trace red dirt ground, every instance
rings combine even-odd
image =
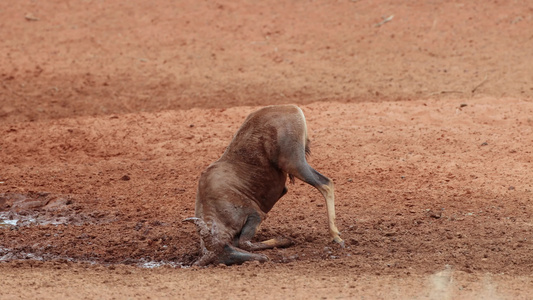
[[[475,299],[528,299],[533,294],[533,167],[533,4],[525,2],[451,1],[235,1],[4,1],[0,3],[0,133],[0,299],[39,298],[226,298]],[[286,235],[295,241],[294,247],[264,251],[272,261],[228,267],[186,268],[198,255],[199,239],[193,227],[180,221],[193,215],[197,180],[202,170],[220,156],[247,114],[263,105],[296,102],[306,114],[312,146],[311,165],[336,181],[337,224],[348,246],[344,250],[329,241],[324,201],[316,190],[298,181],[270,213],[257,239]]]

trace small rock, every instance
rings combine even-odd
[[[429,211],[429,217],[436,219],[440,219],[442,216],[442,212],[437,212]]]
[[[37,21],[40,20],[31,13],[27,13],[25,16],[25,19],[28,21]]]

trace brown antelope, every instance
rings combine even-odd
[[[329,231],[333,240],[343,246],[345,245],[335,224],[334,189],[333,181],[313,169],[306,161],[306,154],[309,154],[309,143],[305,118],[301,109],[294,105],[267,106],[252,113],[246,119],[219,160],[210,165],[200,176],[196,200],[195,217],[184,220],[196,224],[201,240],[202,255],[195,265],[205,266],[212,263],[237,264],[252,260],[267,261],[266,255],[252,253],[248,251],[290,246],[293,242],[287,238],[276,238],[261,242],[251,242],[257,228],[278,200],[287,193],[286,181],[288,176],[293,183],[295,177],[317,188],[325,198],[329,223]]]

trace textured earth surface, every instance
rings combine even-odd
[[[239,298],[460,299],[529,299],[533,293],[533,50],[533,4],[523,1],[338,1],[71,1],[4,1],[0,3],[0,269],[0,298],[5,299]],[[311,166],[335,180],[337,223],[347,246],[343,249],[329,241],[325,203],[317,190],[297,180],[271,212],[257,236],[259,240],[281,235],[294,239],[294,247],[262,251],[271,261],[233,266],[189,267],[199,254],[199,238],[192,226],[181,221],[193,215],[197,181],[202,170],[219,157],[246,116],[263,105],[297,103],[306,115],[312,146]]]

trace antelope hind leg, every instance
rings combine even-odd
[[[326,201],[326,205],[328,217],[328,221],[330,234],[335,242],[339,244],[340,246],[344,248],[345,244],[343,240],[340,237],[340,233],[335,223],[335,208],[334,186],[332,181],[328,179],[329,183],[316,187],[322,194]],[[318,171],[317,174],[321,174]]]
[[[329,231],[332,239],[342,247],[344,247],[344,241],[340,237],[340,233],[335,223],[335,206],[334,185],[332,180],[315,170],[304,161],[302,161],[298,166],[289,170],[290,174],[311,185],[320,191],[324,198],[325,198],[328,218]]]

